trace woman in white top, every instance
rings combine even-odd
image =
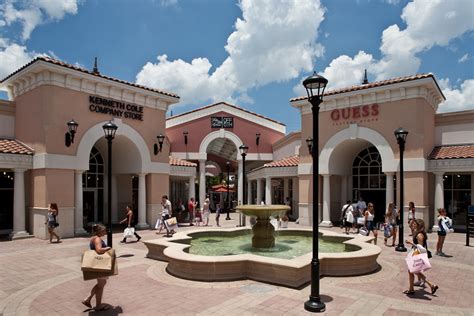
[[[206,198],[203,205],[203,215],[205,223],[204,226],[208,226],[209,222],[210,210],[210,202],[209,198]]]
[[[370,235],[370,231],[372,231],[375,238],[374,242],[375,246],[377,244],[377,240],[378,232],[375,224],[374,219],[375,212],[373,203],[368,203],[368,207],[364,214],[365,218],[365,226],[366,226],[369,233]]]

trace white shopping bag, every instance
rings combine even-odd
[[[155,225],[155,229],[159,229],[162,224],[162,219],[160,218],[158,218]]]
[[[134,236],[135,231],[134,227],[129,227],[125,228],[123,235],[123,238],[129,238]]]

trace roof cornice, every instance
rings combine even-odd
[[[436,111],[439,105],[445,98],[438,85],[435,78],[432,74],[423,74],[414,76],[397,78],[373,83],[328,91],[324,96],[324,100],[320,107],[320,111],[327,111],[339,108],[344,108],[369,104],[402,100],[414,98],[424,98],[433,108]],[[298,97],[290,100],[290,103],[293,107],[301,109],[303,113],[307,113],[311,112],[311,106],[306,97]]]
[[[221,112],[226,112],[230,114],[255,123],[271,129],[284,134],[286,133],[286,129],[285,125],[279,122],[241,108],[224,102],[220,102],[175,116],[167,118],[166,123],[166,128],[170,128],[176,126],[187,123],[187,122]]]
[[[166,111],[169,105],[179,102],[179,96],[169,93],[138,85],[98,74],[95,74],[84,69],[51,59],[43,57],[39,57],[34,60],[10,75],[1,82],[3,86],[7,87],[10,99],[14,100],[18,96],[36,87],[43,85],[53,85],[117,100],[130,102],[152,108],[162,109]]]

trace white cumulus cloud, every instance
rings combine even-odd
[[[459,89],[454,88],[452,87],[449,79],[440,79],[439,84],[441,89],[447,100],[440,104],[437,112],[446,112],[468,110],[474,110],[474,79],[470,79],[466,80],[461,84]]]
[[[4,25],[10,25],[17,22],[22,24],[22,35],[21,37],[23,41],[29,39],[34,29],[40,24],[52,21],[57,21],[63,19],[66,14],[76,14],[78,9],[77,0],[33,0],[25,1],[7,0],[2,4],[0,4],[0,18]]]
[[[210,61],[204,57],[194,59],[190,62],[179,60],[168,61],[166,54],[158,56],[158,62],[154,63],[148,62],[137,75],[137,83],[176,92],[182,97],[182,103],[195,103],[209,101],[227,100],[232,101],[237,99],[251,101],[246,93],[251,88],[265,85],[272,82],[285,81],[296,78],[303,72],[312,71],[315,57],[321,56],[324,48],[316,43],[318,27],[324,18],[324,10],[321,6],[319,1],[309,0],[292,1],[288,0],[261,0],[257,1],[243,0],[239,3],[243,15],[235,23],[235,31],[228,37],[225,49],[228,54],[226,60],[211,73],[212,65]]]
[[[391,25],[382,32],[380,50],[383,57],[379,60],[373,59],[371,54],[363,51],[352,57],[344,55],[335,58],[323,72],[330,81],[330,88],[360,84],[364,68],[367,68],[369,73],[374,76],[376,80],[383,80],[400,76],[412,75],[418,72],[422,60],[418,57],[419,53],[430,49],[434,46],[447,46],[450,41],[474,30],[474,13],[472,1],[468,0],[445,1],[441,0],[414,0],[406,5],[402,12],[401,17],[406,24],[404,29],[397,25]],[[462,57],[460,63],[466,58]]]
[[[32,52],[28,52],[26,47],[24,46],[13,43],[9,43],[4,39],[0,39],[0,80],[4,78],[11,73],[15,71],[20,67],[28,62],[38,54]]]

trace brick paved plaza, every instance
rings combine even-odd
[[[119,259],[119,275],[109,279],[104,292],[104,303],[111,304],[111,309],[102,313],[86,310],[81,301],[89,292],[95,281],[83,281],[79,265],[81,253],[87,248],[88,238],[64,239],[60,244],[51,244],[41,239],[29,239],[0,242],[0,315],[80,315],[85,313],[111,315],[285,315],[311,314],[304,310],[303,305],[310,293],[309,285],[298,290],[246,280],[210,283],[198,282],[179,279],[167,274],[165,270],[166,263],[146,258],[146,247],[141,243],[120,244],[121,234],[117,233],[114,237],[114,243]],[[370,275],[354,277],[325,277],[321,279],[321,292],[327,315],[353,315],[360,314],[383,315],[420,315],[425,314],[448,315],[474,315],[474,247],[465,247],[465,234],[451,234],[446,238],[445,253],[453,257],[434,257],[431,261],[434,268],[427,273],[428,278],[440,286],[435,296],[419,288],[413,297],[408,297],[401,292],[409,286],[404,258],[405,254],[395,252],[393,248],[383,246],[383,239],[379,236],[378,244],[383,248],[378,261],[381,267],[379,271]],[[150,230],[140,232],[145,240],[165,237]],[[434,253],[436,238],[435,234],[429,234],[429,247]],[[237,215],[233,214],[233,220],[221,222],[226,226],[235,226]],[[180,230],[189,230],[188,226]],[[338,232],[340,228],[331,228]]]

